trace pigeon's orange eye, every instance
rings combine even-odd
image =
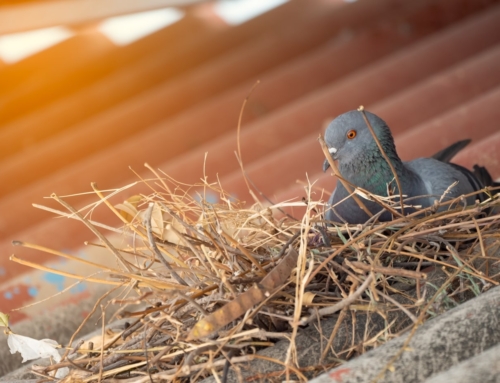
[[[351,130],[349,131],[348,131],[346,136],[347,136],[348,139],[354,139],[356,136],[357,135],[356,130]]]

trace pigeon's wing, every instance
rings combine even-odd
[[[459,141],[438,152],[431,157],[442,162],[449,163],[452,158],[459,152],[468,145],[471,141],[472,140],[469,139],[465,140]]]
[[[332,222],[356,224],[364,224],[370,217],[362,210],[354,199],[350,195],[350,194],[339,181],[336,188],[329,199],[328,204],[325,210],[325,219]],[[379,213],[382,208],[379,204],[359,197],[369,211],[373,214]],[[378,219],[380,221],[387,221],[391,220],[391,216],[389,212],[382,213]]]
[[[479,181],[482,185],[487,186],[491,186],[496,187],[500,186],[500,183],[494,181],[489,173],[485,167],[474,165],[473,168],[473,174]]]
[[[491,183],[492,182],[493,182],[490,175],[489,174],[485,168],[481,168],[484,170],[484,178],[478,178],[478,173],[470,171],[470,170],[460,165],[453,163],[449,163],[450,167],[451,166],[465,175],[470,183],[476,191],[482,189],[482,188],[487,185],[481,181],[488,182],[487,179],[489,179]]]
[[[468,181],[475,191],[478,191],[482,189],[486,186],[500,186],[500,184],[494,182],[488,171],[483,167],[474,164],[474,170],[472,171],[462,166],[450,162],[451,159],[471,142],[471,139],[459,141],[440,151],[431,157],[439,161],[447,163],[460,172],[466,177]],[[483,193],[478,195],[480,200],[483,201],[487,196]]]
[[[432,196],[421,201],[423,206],[431,206],[435,199],[439,199],[446,191],[446,199],[458,197],[462,195],[469,194],[476,190],[479,183],[472,174],[472,173],[458,165],[449,163],[445,163],[432,158],[420,158],[409,162],[405,162],[405,166],[417,175],[423,184],[417,183],[408,192],[409,195],[418,195],[415,190],[422,194],[427,194]],[[473,204],[475,198],[469,197],[467,203]],[[457,182],[453,188],[447,189],[456,182]],[[423,189],[426,193],[422,193]]]

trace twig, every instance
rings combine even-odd
[[[227,241],[231,243],[242,252],[245,256],[245,257],[249,259],[263,275],[267,274],[266,272],[259,263],[250,253],[247,249],[246,249],[237,241],[228,234],[221,228],[220,230],[221,234]]]
[[[326,346],[321,355],[319,363],[322,364],[327,355],[330,348],[337,333],[340,328],[340,326],[344,319],[347,312],[347,308],[345,306],[341,311],[337,319],[334,327],[328,341]]]
[[[299,229],[292,237],[290,237],[287,241],[282,247],[280,251],[276,257],[272,260],[278,260],[282,257],[285,252],[289,247],[301,233]]]
[[[373,215],[364,204],[352,190],[346,180],[344,180],[339,171],[332,158],[325,141],[324,141],[323,137],[319,136],[318,139],[319,142],[326,158],[327,159],[334,174],[342,184],[347,191],[352,197],[361,209],[370,217],[374,216]]]
[[[231,364],[230,361],[236,352],[236,350],[232,349],[234,350],[229,350],[227,355],[226,358],[226,363],[225,363],[223,368],[222,383],[227,383],[229,371],[229,368]]]
[[[84,277],[59,270],[57,270],[25,260],[19,258],[12,254],[9,259],[17,263],[37,269],[72,278],[83,281],[87,281],[118,286],[124,285],[122,281],[113,281],[88,277]],[[120,272],[120,275],[131,280],[135,280],[139,281],[139,286],[152,285],[161,288],[175,289],[179,288],[179,285],[155,279],[145,277],[139,274]],[[64,253],[60,253],[59,255],[72,260],[73,257]],[[98,267],[114,271],[103,265],[97,265]],[[23,244],[21,241],[14,241],[13,244]],[[87,261],[85,262],[89,263],[91,262]]]
[[[170,215],[175,219],[186,229],[193,233],[194,233],[204,241],[208,243],[210,242],[210,238],[207,237],[200,232],[200,230],[196,230],[182,219],[170,208],[164,203],[160,201],[160,206]]]
[[[205,270],[210,270],[210,267],[208,266],[200,252],[195,248],[187,238],[172,225],[168,223],[167,228],[167,230],[170,230],[174,232],[178,237],[181,240],[188,246],[193,253],[203,266],[204,266]]]
[[[457,227],[464,228],[477,228],[476,223],[480,223],[486,225],[490,221],[495,220],[499,220],[500,216],[492,216],[490,217],[481,218],[475,220],[474,224],[466,227],[465,222],[461,222],[434,227],[429,229],[402,235],[398,238],[403,239],[408,238],[412,238],[416,236],[422,236],[425,234],[435,233],[437,231],[441,231],[446,230]],[[442,217],[444,219],[448,217]]]
[[[119,270],[109,267],[93,262],[68,254],[55,250],[43,246],[21,241],[15,240],[11,242],[13,246],[20,246],[51,254],[77,262],[81,262],[81,263],[101,269],[101,271],[105,270],[111,273],[120,274]]]
[[[376,273],[380,273],[385,275],[406,277],[413,279],[427,279],[427,274],[420,272],[411,271],[411,270],[400,269],[392,267],[385,267],[373,265],[368,265],[365,263],[357,261],[348,261],[346,258],[345,263],[353,269],[358,269],[369,272],[372,271]]]
[[[119,286],[114,287],[116,288],[111,289],[99,298],[95,304],[94,305],[91,311],[90,311],[82,322],[77,329],[72,335],[68,343],[68,348],[65,352],[61,359],[62,363],[68,355],[71,346],[75,338],[80,331],[94,313],[96,312],[97,308],[106,297],[115,291]],[[71,353],[75,353],[78,347],[74,347],[76,348]]]
[[[378,138],[375,133],[373,128],[371,124],[367,118],[363,106],[359,106],[358,110],[362,115],[364,120],[368,127],[382,155],[390,167],[395,179],[397,185],[400,198],[401,212],[404,217],[404,207],[402,190],[398,175],[392,163],[385,152]]]
[[[350,305],[366,290],[373,279],[373,274],[369,274],[369,275],[358,289],[352,294],[345,299],[332,306],[326,307],[316,311],[310,317],[301,318],[300,325],[305,325],[309,323],[318,317],[329,315],[341,310],[346,307]]]
[[[414,315],[401,304],[394,299],[389,295],[387,295],[381,292],[382,291],[378,291],[376,292],[380,295],[385,299],[392,303],[396,306],[408,316],[413,322],[415,325],[418,321],[418,318]]]
[[[251,94],[255,88],[259,85],[260,81],[261,80],[257,80],[245,98],[241,107],[238,119],[237,132],[237,159],[241,169],[243,176],[245,182],[248,190],[251,191],[250,185],[249,185],[244,168],[243,163],[240,140],[241,130],[242,119],[246,104],[247,104]]]
[[[122,264],[128,271],[132,273],[133,271],[129,264],[122,256],[114,247],[105,236],[100,233],[91,223],[70,205],[63,200],[59,198],[56,194],[52,194],[51,197],[62,205],[68,210],[80,219],[100,240],[104,243],[106,247]]]
[[[33,203],[32,206],[38,209],[53,213],[65,218],[79,220],[79,218],[74,216],[72,213],[68,213],[60,210],[47,207],[43,205]],[[123,229],[114,227],[98,222],[89,219],[89,222],[93,225],[107,230],[119,234],[129,236],[133,236],[133,234],[129,232],[124,231]]]
[[[188,286],[188,284],[178,275],[176,271],[173,270],[171,266],[164,258],[157,246],[152,229],[152,224],[151,222],[152,218],[152,214],[154,203],[150,202],[145,214],[144,223],[146,227],[149,244],[153,250],[156,256],[164,266],[170,273],[173,278],[181,285]]]
[[[100,279],[89,277],[84,277],[74,274],[54,269],[32,262],[24,260],[19,258],[14,255],[9,256],[9,260],[29,267],[47,272],[52,273],[79,280],[111,285],[118,286],[122,286],[123,284],[122,282],[105,280],[104,279]]]
[[[102,318],[102,331],[101,340],[102,344],[101,345],[100,364],[98,380],[98,383],[100,383],[102,379],[103,375],[103,369],[104,363],[103,365],[104,356],[105,336],[105,313],[104,308],[101,304]]]

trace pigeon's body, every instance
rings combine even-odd
[[[390,160],[398,176],[406,205],[420,206],[424,208],[432,205],[444,195],[444,201],[474,192],[485,186],[477,179],[473,173],[458,165],[447,162],[470,141],[461,141],[438,153],[432,158],[421,158],[408,162],[401,161],[397,155],[391,133],[385,122],[373,114],[365,112],[386,154]],[[351,111],[336,118],[328,127],[325,136],[325,140],[334,159],[338,160],[338,168],[343,178],[351,184],[366,190],[375,195],[388,196],[388,184],[392,188],[394,195],[399,195],[391,168],[380,151],[360,112]],[[338,182],[337,187],[331,195],[325,218],[331,221],[356,224],[365,222],[370,218],[349,195],[342,183]],[[359,197],[373,215],[384,209],[377,203]],[[388,221],[393,217],[386,211],[379,217],[379,221]],[[479,196],[471,196],[466,199],[467,204],[473,204]],[[413,212],[415,208],[405,207],[405,214]],[[449,206],[443,206],[439,209],[447,209]]]

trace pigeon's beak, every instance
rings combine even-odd
[[[327,170],[330,166],[330,165],[327,159],[326,158],[323,164],[323,171],[326,172]]]
[[[337,148],[329,148],[328,150],[334,160],[336,159]],[[324,163],[323,164],[323,171],[326,172],[326,171],[330,166],[328,159],[325,159]]]

